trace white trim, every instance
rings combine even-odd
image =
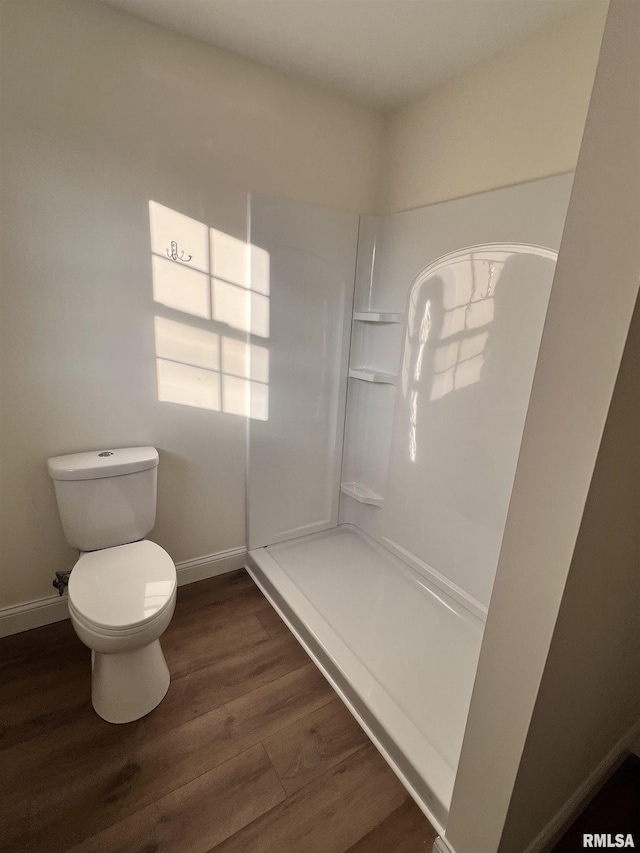
[[[468,593],[406,549],[386,536],[381,536],[382,545],[388,550],[440,589],[447,593],[482,621],[486,622],[488,608]]]
[[[526,849],[524,853],[540,853],[551,849],[584,807],[615,769],[617,765],[638,740],[640,733],[640,720],[622,736],[543,829]]]
[[[67,597],[56,594],[0,609],[0,638],[60,621],[69,618]],[[244,567],[246,559],[246,548],[240,547],[181,562],[176,564],[177,584],[181,586],[227,573]]]
[[[8,607],[0,608],[0,637],[6,636],[60,621],[69,618],[67,602],[67,596],[53,595]]]
[[[450,846],[447,840],[442,836],[438,836],[434,842],[432,849],[432,853],[455,853],[454,849]]]
[[[178,587],[227,573],[245,567],[247,552],[245,547],[240,547],[185,561],[176,564]]]

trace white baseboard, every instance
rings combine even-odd
[[[588,802],[616,768],[616,766],[635,745],[640,746],[640,720],[634,726],[623,735],[556,814],[527,848],[525,853],[542,853],[551,849]]]
[[[202,557],[189,560],[176,564],[178,587],[227,573],[245,567],[247,553],[246,548],[242,547],[220,552]]]
[[[435,841],[432,848],[432,853],[456,853],[453,849],[449,844],[444,837],[438,836]]]
[[[67,619],[68,615],[67,596],[53,595],[0,609],[0,638]],[[182,562],[176,564],[178,587],[230,572],[244,567],[246,558],[246,549],[242,547],[228,550]]]
[[[0,609],[0,638],[63,620],[69,618],[67,603],[67,597],[55,594],[47,597]]]

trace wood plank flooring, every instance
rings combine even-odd
[[[109,725],[96,715],[90,703],[90,655],[67,621],[0,640],[0,851],[14,853],[272,853],[430,853],[436,834],[332,689],[246,573],[241,571],[180,588],[175,615],[161,642],[173,677],[169,693],[161,705],[144,719],[124,726]]]

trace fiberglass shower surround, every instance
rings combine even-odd
[[[362,217],[258,195],[251,198],[251,243],[269,254],[271,306],[269,420],[249,422],[248,535],[252,575],[314,658],[437,829],[446,824],[537,357],[572,180],[568,174],[385,217]]]

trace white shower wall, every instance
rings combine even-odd
[[[339,522],[353,523],[481,616],[489,603],[542,330],[573,177],[563,175],[390,216],[361,218],[347,414]],[[364,382],[352,368],[383,374],[383,382]]]
[[[571,176],[562,176],[388,217],[360,219],[345,214],[258,196],[251,203],[251,241],[270,257],[271,329],[261,346],[269,348],[269,420],[250,420],[248,477],[249,571],[378,746],[429,819],[441,832],[450,806],[490,595],[497,563],[548,300],[572,182]]]
[[[250,199],[250,240],[266,260],[270,321],[267,336],[256,341],[269,352],[268,419],[249,421],[247,500],[249,550],[337,526],[350,324],[358,237],[358,216],[321,207],[255,194]]]
[[[270,256],[270,338],[259,343],[269,350],[269,419],[249,421],[248,480],[249,549],[255,549],[343,524],[354,524],[480,616],[486,612],[492,589],[544,319],[572,183],[572,175],[563,175],[385,217],[361,217],[260,195],[251,198],[251,242]]]

